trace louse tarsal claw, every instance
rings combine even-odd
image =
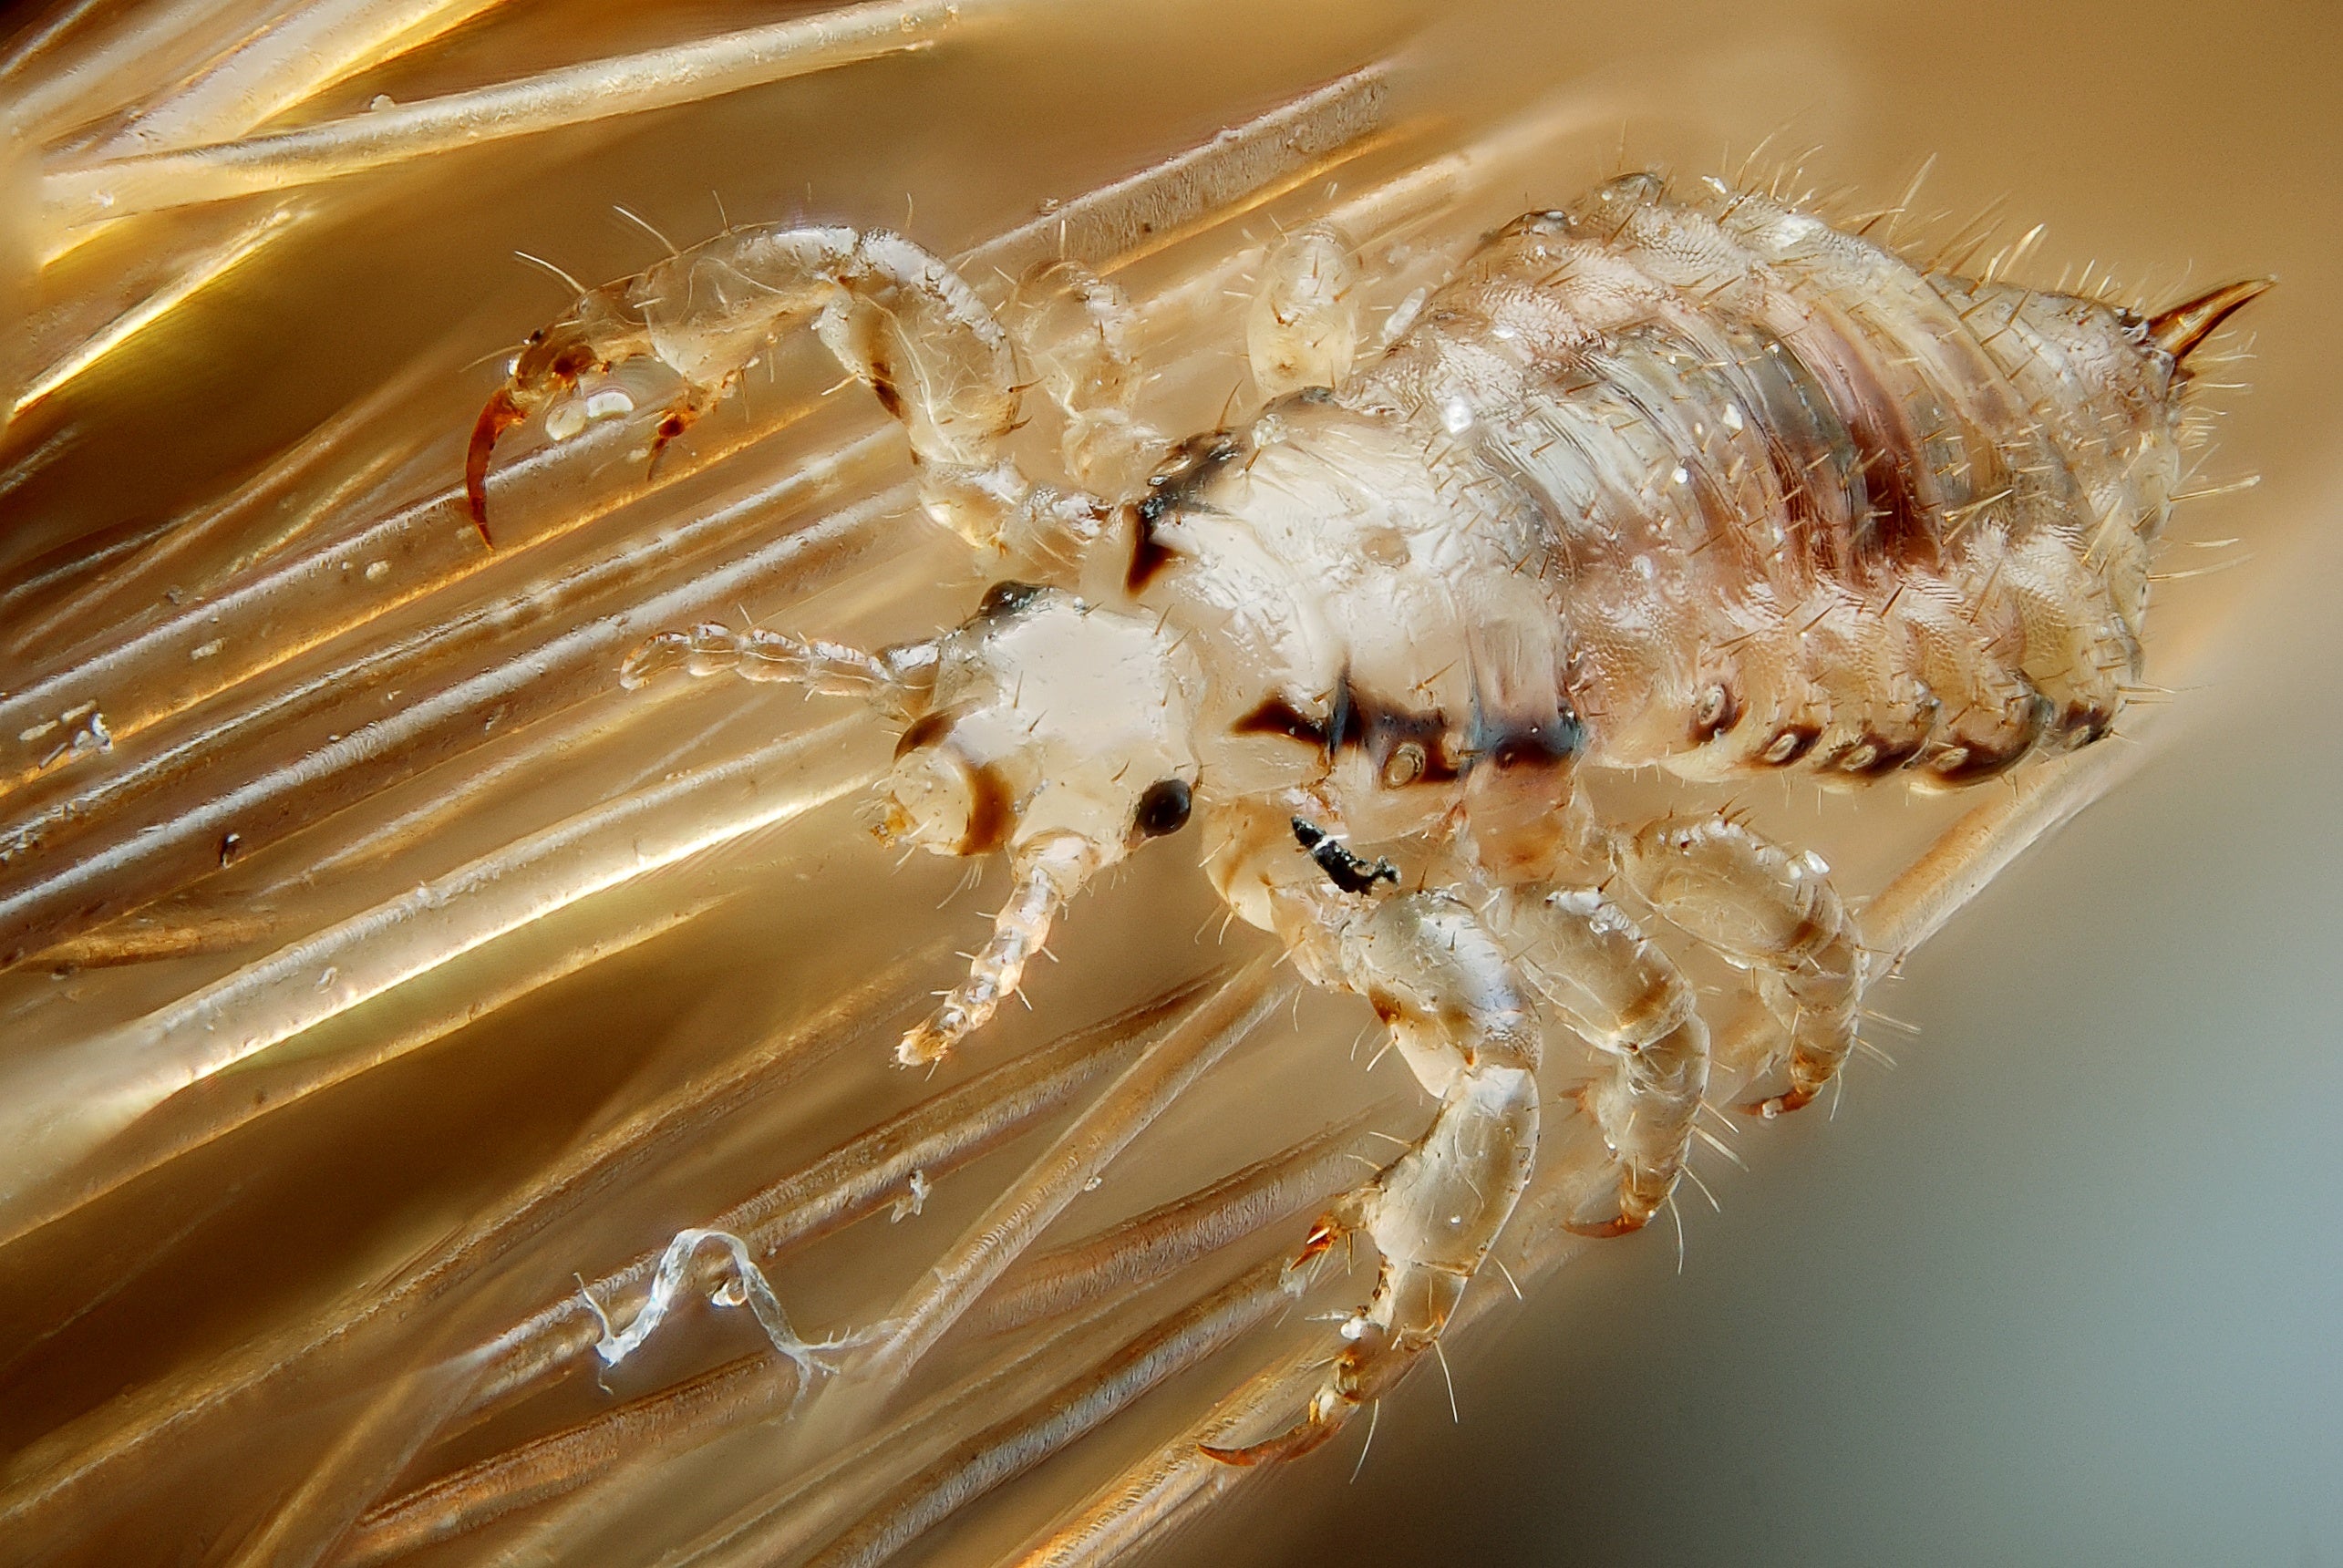
[[[1743,1114],[1768,1119],[1802,1109],[1811,1103],[1819,1094],[1819,1089],[1794,1087],[1780,1093],[1744,1103],[1736,1108]]]
[[[524,420],[527,416],[509,385],[499,388],[483,408],[476,423],[466,452],[465,488],[469,514],[485,546],[494,547],[487,523],[485,486],[488,469],[495,444],[503,432]]]
[[[1315,1451],[1341,1431],[1359,1407],[1387,1392],[1400,1380],[1435,1339],[1403,1346],[1380,1326],[1363,1316],[1352,1319],[1347,1333],[1357,1331],[1334,1364],[1334,1374],[1313,1395],[1300,1418],[1284,1429],[1253,1443],[1235,1446],[1199,1444],[1199,1451],[1218,1462],[1241,1467],[1289,1460]]]
[[[1295,1459],[1316,1449],[1337,1434],[1365,1396],[1353,1390],[1372,1350],[1387,1362],[1377,1387],[1388,1386],[1413,1357],[1402,1357],[1395,1366],[1388,1363],[1388,1333],[1365,1315],[1353,1318],[1345,1336],[1354,1338],[1337,1360],[1337,1376],[1315,1392],[1301,1418],[1284,1429],[1254,1443],[1231,1446],[1200,1443],[1199,1451],[1219,1462],[1242,1467]],[[1287,1279],[1297,1284],[1306,1280],[1335,1245],[1358,1233],[1366,1220],[1356,1193],[1316,1220],[1299,1252],[1285,1267]],[[1358,1336],[1373,1342],[1361,1344]]]
[[[630,357],[642,351],[629,341],[614,344],[612,354],[598,350],[586,322],[573,316],[532,334],[514,361],[506,381],[488,401],[476,422],[466,453],[465,492],[470,515],[485,545],[494,548],[487,522],[486,480],[494,448],[502,434],[577,385],[580,377],[590,370],[607,370],[615,357]]]
[[[1328,1411],[1321,1415],[1317,1403],[1326,1396],[1321,1394],[1312,1404],[1310,1412],[1304,1419],[1281,1433],[1252,1444],[1233,1447],[1201,1444],[1198,1450],[1212,1460],[1233,1466],[1246,1467],[1296,1459],[1317,1449],[1338,1432],[1344,1423]]]
[[[1647,1222],[1647,1217],[1637,1217],[1623,1212],[1612,1219],[1595,1222],[1564,1222],[1562,1228],[1571,1233],[1592,1239],[1615,1239],[1641,1230]]]

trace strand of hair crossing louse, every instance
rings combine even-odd
[[[1600,821],[1582,789],[1584,769],[1657,768],[1698,782],[1801,769],[1826,785],[1957,789],[2103,739],[2140,673],[2151,545],[2179,490],[2189,355],[2267,283],[2235,283],[2152,315],[1999,282],[2033,234],[1971,278],[1916,266],[1775,196],[1634,174],[1499,230],[1362,356],[1351,244],[1325,225],[1289,234],[1271,257],[1246,327],[1260,407],[1251,419],[1168,443],[1135,415],[1126,308],[1110,286],[1063,262],[1025,279],[1006,325],[946,265],[899,236],[835,228],[738,229],[598,291],[529,342],[473,433],[466,487],[484,538],[489,461],[502,433],[541,413],[557,438],[602,413],[595,383],[618,364],[652,358],[674,377],[650,451],[683,435],[782,331],[804,323],[906,428],[926,511],[1002,571],[965,625],[875,653],[771,631],[708,625],[660,633],[626,662],[629,686],[676,665],[862,699],[902,727],[881,831],[911,849],[1009,858],[1012,888],[967,975],[898,1047],[905,1064],[935,1062],[989,1021],[1069,900],[1105,869],[1197,820],[1207,872],[1233,915],[1275,934],[1306,980],[1366,996],[1439,1112],[1422,1138],[1322,1216],[1289,1274],[1350,1235],[1374,1243],[1379,1279],[1299,1422],[1214,1455],[1239,1464],[1306,1452],[1430,1350],[1527,1184],[1540,1128],[1536,1070],[1550,1038],[1583,1041],[1600,1067],[1576,1096],[1616,1167],[1607,1209],[1572,1222],[1591,1236],[1636,1231],[1671,1199],[1706,1100],[1712,1037],[1662,930],[1750,973],[1773,1025],[1745,1061],[1776,1086],[1743,1109],[1770,1117],[1808,1105],[1841,1071],[1877,963],[1822,862],[1719,812],[1667,817],[1632,829]],[[1062,479],[1036,480],[1009,449],[1036,321],[1074,325],[1030,370],[1063,418]],[[883,1341],[862,1354],[862,1384],[900,1382],[924,1346]]]

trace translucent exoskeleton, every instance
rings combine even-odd
[[[1373,1243],[1381,1274],[1299,1425],[1216,1456],[1244,1463],[1310,1449],[1432,1347],[1525,1187],[1537,1153],[1542,1044],[1564,1030],[1610,1063],[1560,1109],[1592,1119],[1616,1164],[1615,1203],[1573,1227],[1608,1236],[1640,1229],[1671,1197],[1710,1080],[1710,1026],[1663,936],[1677,936],[1750,975],[1773,1023],[1760,1049],[1772,1086],[1742,1110],[1769,1117],[1809,1105],[1847,1061],[1873,958],[1822,860],[1712,811],[1626,826],[1600,820],[1583,789],[1585,769],[1656,768],[1698,781],[1800,771],[1832,787],[1962,788],[2108,737],[2139,667],[2149,545],[2174,498],[2188,355],[2265,284],[2237,283],[2148,316],[2079,298],[1932,272],[1766,195],[1639,173],[1493,233],[1378,353],[1360,359],[1350,245],[1330,228],[1303,229],[1273,253],[1247,329],[1260,407],[1224,428],[1167,442],[1134,418],[1121,304],[1111,288],[1070,264],[1028,281],[1043,309],[1075,313],[1077,351],[1037,356],[944,263],[895,235],[836,229],[739,229],[594,294],[532,340],[475,430],[467,488],[484,534],[488,463],[500,434],[542,411],[558,437],[601,371],[649,356],[676,378],[656,443],[682,434],[783,331],[805,323],[905,427],[926,510],[1001,572],[966,623],[937,638],[869,653],[777,632],[701,625],[653,637],[624,665],[629,686],[677,665],[862,698],[904,726],[886,790],[884,835],[946,856],[1006,855],[1013,889],[963,982],[898,1047],[904,1064],[934,1062],[987,1023],[1082,886],[1148,842],[1196,824],[1205,872],[1234,915],[1274,934],[1308,981],[1365,996],[1439,1113],[1421,1140],[1324,1214],[1303,1260],[1352,1235]],[[1030,479],[1006,448],[1030,383],[1067,415],[1065,481]],[[1149,476],[1127,496],[1086,489],[1124,472]]]

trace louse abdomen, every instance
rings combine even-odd
[[[1997,775],[2039,748],[2070,749],[2108,734],[2138,667],[2149,544],[2165,520],[2182,462],[2180,358],[2259,286],[2237,285],[2152,321],[2100,303],[1934,272],[1802,211],[1710,181],[1676,193],[1657,176],[1636,174],[1604,185],[1569,210],[1529,214],[1491,236],[1368,379],[1365,396],[1425,426],[1436,467],[1502,474],[1508,497],[1542,513],[1547,576],[1572,636],[1574,703],[1590,717],[1602,759],[1707,779],[1795,767],[1847,784],[1898,773],[1949,788]]]

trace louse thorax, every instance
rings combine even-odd
[[[976,615],[940,640],[930,706],[903,732],[886,786],[884,832],[892,839],[952,856],[1011,851],[1053,838],[1079,840],[1089,872],[1111,863],[1145,839],[1176,830],[1187,819],[1199,769],[1189,739],[1192,663],[1156,622],[1091,606],[1058,589],[1002,582],[988,591]]]
[[[1306,786],[1332,799],[1351,840],[1374,844],[1434,833],[1466,812],[1492,830],[1512,816],[1543,820],[1568,790],[1567,770],[1584,738],[1563,689],[1564,632],[1537,575],[1515,570],[1535,531],[1498,492],[1449,488],[1418,433],[1403,422],[1312,389],[1275,401],[1250,425],[1183,442],[1131,512],[1136,542],[1127,584],[1144,605],[1192,634],[1206,684],[1197,732],[1210,795],[1264,795]]]

